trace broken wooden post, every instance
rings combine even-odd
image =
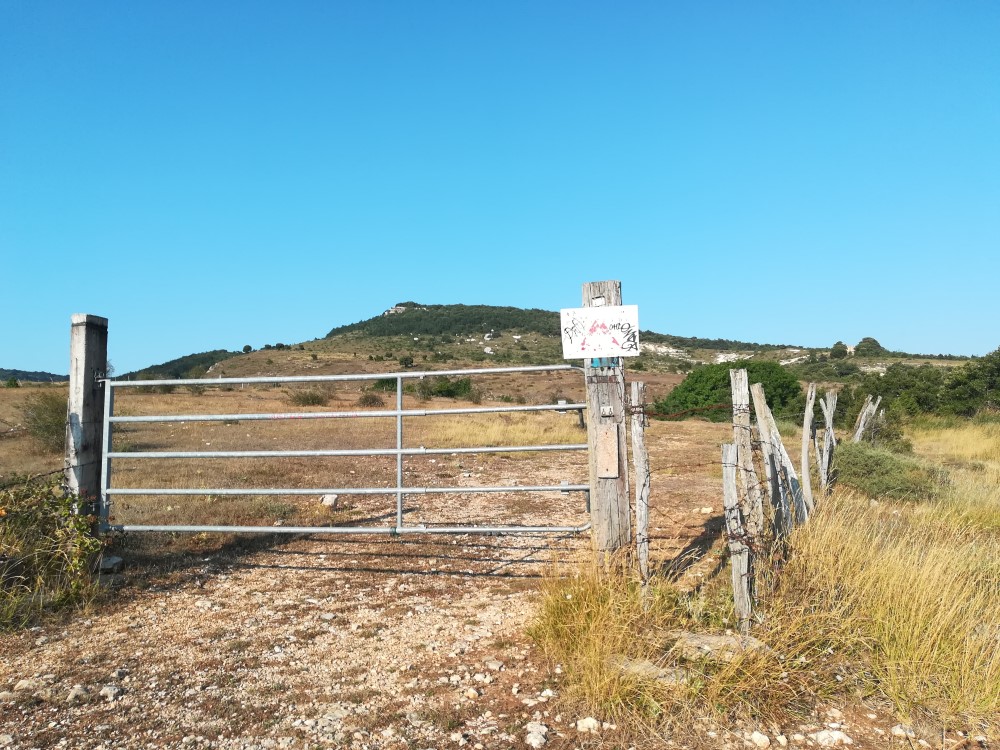
[[[743,514],[746,521],[747,531],[751,538],[758,539],[762,533],[764,524],[763,512],[762,491],[753,462],[750,413],[750,399],[747,370],[743,369],[731,370],[730,374],[732,393],[734,442],[737,450],[737,462],[739,466],[739,475],[742,479],[742,492],[740,496],[743,506]]]
[[[816,383],[810,383],[807,390],[807,395],[803,425],[801,462],[801,483],[804,503],[810,512],[815,509],[812,491],[809,458],[809,446],[814,415],[814,408],[816,396]]]
[[[645,441],[645,429],[648,423],[645,413],[645,401],[646,391],[644,382],[631,382],[630,416],[632,443],[632,452],[635,487],[636,545],[639,572],[644,583],[649,580],[649,515],[650,471],[648,453]]]
[[[740,631],[744,635],[748,634],[752,613],[752,566],[751,551],[746,541],[746,533],[741,516],[737,491],[737,447],[733,444],[724,444],[722,448],[723,498],[727,539],[730,552],[734,601],[734,605]]]
[[[755,411],[762,436],[766,429],[773,449],[773,457],[779,480],[779,486],[790,494],[783,500],[783,504],[788,502],[789,498],[794,509],[794,523],[801,526],[808,518],[808,509],[803,501],[801,485],[791,460],[784,446],[775,420],[767,404],[762,385],[758,383],[751,386]]]
[[[601,359],[584,359],[584,366],[588,414],[588,440],[590,451],[591,514],[595,546],[599,556],[606,561],[609,555],[629,546],[631,542],[631,526],[628,477],[626,457],[624,365],[620,357]],[[621,305],[621,281],[588,282],[583,285],[583,307]]]
[[[856,443],[861,441],[868,426],[870,421],[876,414],[881,401],[881,396],[873,400],[873,395],[868,395],[856,421],[855,430],[852,442]]]
[[[108,319],[99,316],[84,314],[72,314],[71,321],[70,361],[65,450],[64,475],[67,490],[80,498],[79,512],[85,515],[95,515],[100,494],[101,458],[103,443],[103,420],[106,389],[100,379],[105,377],[107,368]]]
[[[834,431],[834,418],[838,396],[837,392],[829,390],[820,402],[824,416],[825,426],[822,453],[819,463],[821,490],[828,495],[832,487],[831,476],[832,459],[836,443],[836,439]]]

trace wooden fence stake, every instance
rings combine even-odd
[[[809,447],[812,429],[816,396],[816,383],[809,383],[803,425],[801,463],[801,482],[804,504],[811,513],[815,509],[811,484],[809,453]]]
[[[744,635],[748,634],[752,613],[752,566],[751,551],[745,540],[746,534],[740,512],[737,488],[737,448],[735,444],[723,444],[722,449],[723,495],[726,529],[730,553],[735,611],[738,619],[740,632]]]
[[[870,421],[876,414],[881,401],[881,396],[873,400],[873,395],[868,395],[864,405],[859,413],[855,427],[855,432],[851,442],[857,443],[861,441],[868,426]]]
[[[743,512],[747,527],[747,531],[751,538],[757,539],[761,536],[764,524],[762,499],[763,495],[753,462],[750,413],[750,397],[747,371],[743,369],[736,370],[730,369],[732,394],[734,442],[737,450],[737,462],[739,466],[739,475],[742,479],[742,490]]]
[[[108,319],[94,315],[72,314],[71,322],[70,362],[65,451],[64,473],[66,488],[81,499],[80,512],[87,515],[95,514],[100,492],[101,456],[103,437],[103,414],[106,391],[99,379],[105,377],[107,368]]]
[[[591,515],[596,549],[599,557],[605,562],[611,554],[629,546],[631,542],[631,527],[625,422],[625,388],[622,358],[586,359],[584,365],[588,413],[588,440],[590,451]],[[587,282],[583,286],[583,306],[622,305],[620,281]]]
[[[759,428],[763,434],[767,431],[773,450],[773,458],[779,480],[779,488],[787,488],[794,511],[794,523],[801,526],[808,518],[808,510],[802,498],[802,488],[792,462],[784,446],[775,421],[766,401],[761,383],[751,385],[751,391]],[[789,498],[783,500],[783,511]]]
[[[645,441],[645,430],[647,423],[645,412],[646,387],[644,382],[631,382],[631,407],[630,422],[631,428],[633,465],[635,484],[636,548],[640,575],[644,583],[649,580],[649,515],[650,471],[648,453]]]
[[[824,493],[829,494],[832,485],[830,472],[831,472],[833,454],[836,446],[836,439],[834,431],[834,418],[838,396],[837,392],[829,390],[820,402],[824,417],[825,425],[822,455],[819,461],[819,466],[821,482],[821,488]]]

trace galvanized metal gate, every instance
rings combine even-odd
[[[588,444],[422,448],[404,448],[403,419],[409,417],[448,415],[558,411],[581,411],[587,407],[582,403],[563,403],[539,405],[483,406],[437,409],[404,409],[404,380],[444,376],[467,376],[581,370],[571,365],[544,366],[313,376],[124,381],[106,380],[99,521],[101,532],[191,532],[352,534],[467,534],[583,532],[590,527],[589,520],[579,525],[522,526],[516,525],[465,525],[443,526],[407,525],[404,521],[405,499],[411,495],[426,494],[580,492],[585,500],[581,509],[589,509],[589,484],[413,487],[404,485],[404,461],[407,456],[554,451],[588,451]],[[258,495],[312,496],[329,494],[346,495],[395,495],[395,524],[382,526],[264,526],[111,524],[112,498],[124,496],[223,495],[243,496]],[[395,456],[396,487],[238,488],[230,487],[200,488],[114,487],[112,465],[115,459],[158,459],[328,457],[362,457],[367,456]],[[272,420],[363,419],[395,417],[395,448],[349,449],[225,451],[116,451],[112,449],[113,426],[132,423],[209,422]],[[183,414],[140,416],[114,414],[114,393],[121,388],[168,386],[232,386],[250,384],[317,384],[348,381],[369,381],[389,378],[396,380],[395,408],[358,411],[335,411],[221,414]]]

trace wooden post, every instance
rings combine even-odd
[[[68,490],[81,498],[80,513],[95,514],[100,494],[101,456],[103,439],[103,420],[105,389],[99,379],[106,376],[107,361],[108,319],[86,314],[73,314],[71,318],[71,336],[68,409],[66,431],[65,464],[65,482]]]
[[[824,416],[825,426],[822,454],[819,463],[821,488],[824,493],[829,494],[832,485],[830,473],[833,455],[836,444],[836,439],[834,431],[834,418],[838,396],[837,392],[829,390],[820,402]]]
[[[737,447],[733,444],[723,444],[722,449],[723,497],[726,529],[731,559],[731,565],[735,611],[737,616],[740,632],[744,635],[748,634],[752,612],[751,608],[752,568],[751,551],[746,542],[746,535],[742,521],[737,493]]]
[[[624,369],[621,358],[584,360],[588,413],[588,440],[590,451],[591,514],[596,548],[599,556],[606,561],[609,555],[631,545],[631,526],[625,426],[625,394]],[[620,281],[587,282],[583,286],[583,306],[618,306],[622,302]]]
[[[756,539],[761,536],[764,524],[763,511],[763,495],[753,462],[750,413],[750,399],[747,370],[743,369],[736,370],[730,369],[732,394],[734,443],[737,451],[737,462],[739,466],[739,474],[742,478],[742,494],[743,514],[750,537]]]
[[[855,427],[855,432],[851,442],[857,443],[861,441],[869,422],[876,414],[881,401],[881,396],[873,400],[873,395],[868,395],[864,405],[859,413]]]
[[[804,504],[810,512],[814,510],[814,503],[811,484],[809,453],[809,447],[812,430],[816,392],[816,383],[809,383],[803,425],[801,463],[801,484]]]
[[[645,429],[647,425],[647,418],[645,414],[645,382],[631,382],[631,405],[630,416],[633,466],[635,483],[636,549],[640,575],[644,583],[649,579],[649,533],[648,529],[650,482],[650,471],[648,453],[645,442]]]
[[[772,446],[773,458],[782,492],[788,492],[795,511],[794,523],[801,526],[808,518],[808,509],[803,501],[801,485],[791,460],[784,446],[774,418],[767,404],[762,385],[758,383],[750,386],[759,428],[763,434],[767,432]],[[786,509],[787,496],[783,500],[783,513]]]

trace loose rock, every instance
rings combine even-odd
[[[758,748],[763,749],[770,747],[771,742],[769,737],[765,734],[759,731],[755,731],[751,734],[750,741]]]
[[[592,717],[587,717],[576,722],[576,728],[578,732],[596,734],[599,732],[601,725],[599,721]]]
[[[83,704],[89,702],[93,696],[92,691],[87,687],[80,685],[75,685],[70,691],[66,699],[66,702],[71,705]]]
[[[822,747],[829,747],[844,746],[853,744],[853,740],[843,732],[838,730],[824,730],[810,734],[808,737]]]

